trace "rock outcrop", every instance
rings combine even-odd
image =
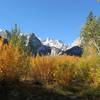
[[[58,55],[62,55],[63,51],[62,50],[55,47],[52,47],[51,50],[51,55],[53,56]]]
[[[78,46],[75,46],[67,50],[62,54],[64,54],[72,56],[79,56],[80,57],[83,53],[83,49],[82,48]]]
[[[45,55],[50,55],[51,53],[51,48],[49,46],[43,45],[37,49],[37,54],[42,55],[40,56]]]
[[[36,55],[37,53],[37,51],[42,45],[41,41],[36,37],[34,33],[32,33],[28,35],[27,38],[27,45],[30,52],[32,52],[32,55]]]

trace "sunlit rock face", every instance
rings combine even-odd
[[[48,38],[46,39],[42,41],[41,41],[43,45],[45,45],[51,47],[51,56],[60,55],[61,55],[63,51],[67,49],[67,45],[65,45],[62,41],[50,38]]]
[[[43,45],[48,45],[46,46],[54,47],[60,49],[62,49],[64,45],[64,43],[62,41],[53,39],[51,38],[46,38],[45,40],[41,41]]]
[[[52,47],[51,50],[51,56],[60,55],[62,55],[63,50],[62,52],[62,50],[55,47]]]

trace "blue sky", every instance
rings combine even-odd
[[[16,22],[20,28],[22,32],[32,32],[36,33],[36,35],[43,39],[47,37],[50,37],[64,41],[66,43],[70,43],[74,41],[78,36],[79,38],[81,28],[85,22],[88,14],[92,9],[93,13],[97,16],[100,16],[100,3],[97,3],[96,0],[0,0],[0,28],[2,29],[6,29],[11,30],[11,29]]]

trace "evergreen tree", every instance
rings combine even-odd
[[[16,23],[13,29],[12,27],[11,36],[10,42],[15,48],[17,46],[19,42],[19,38],[20,30],[17,26],[17,25]]]
[[[27,53],[26,41],[26,37],[24,35],[20,35],[20,30],[17,25],[16,23],[13,29],[12,28],[11,36],[10,43],[14,48],[18,48],[20,52],[24,54],[25,56]]]
[[[19,41],[18,45],[21,49],[24,54],[27,55],[28,53],[27,47],[28,48],[26,45],[26,38],[27,40],[26,36],[22,35],[23,36],[19,36]]]
[[[96,18],[91,11],[88,16],[87,20],[83,28],[82,29],[81,33],[82,45],[84,47],[89,46],[87,47],[92,46],[96,48],[98,53],[100,54],[100,25],[96,19]]]

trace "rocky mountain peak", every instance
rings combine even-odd
[[[62,49],[64,45],[64,43],[62,41],[51,38],[46,38],[45,40],[41,41],[43,45],[47,45],[51,47],[55,47],[59,49]]]

